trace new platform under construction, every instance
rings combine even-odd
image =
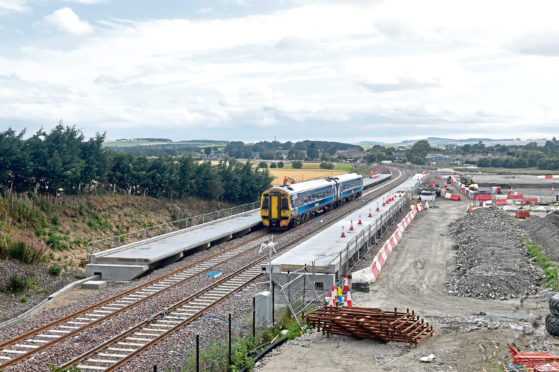
[[[391,191],[364,205],[341,220],[301,243],[287,252],[272,260],[271,264],[272,280],[278,284],[287,283],[293,273],[302,270],[313,273],[313,280],[319,290],[329,288],[339,279],[342,272],[349,267],[349,261],[358,260],[361,253],[374,243],[390,223],[394,221],[401,211],[409,209],[408,200],[406,193],[416,189],[424,176],[418,173]],[[265,263],[262,267],[264,272],[269,272],[269,265]],[[321,223],[319,219],[310,223]]]
[[[93,254],[89,258],[89,262],[86,266],[86,276],[101,275],[102,280],[127,281],[136,278],[154,267],[177,261],[183,257],[185,252],[202,247],[208,247],[217,242],[224,241],[249,232],[261,225],[260,209],[213,221],[122,246]]]

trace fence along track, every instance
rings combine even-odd
[[[67,368],[75,365],[83,371],[113,371],[158,342],[173,334],[199,317],[204,313],[236,292],[240,291],[252,281],[262,275],[261,263],[269,258],[264,252],[260,257],[233,273],[225,277],[208,287],[173,305],[161,313],[155,315],[149,319],[143,321],[124,332],[63,365],[62,368]],[[391,184],[395,182],[399,184],[405,180],[406,172],[400,172],[399,176],[388,184],[383,184],[376,191],[374,187],[368,194],[373,198],[392,188]],[[306,239],[309,235],[304,235],[287,242],[277,249],[279,255],[298,242]],[[289,231],[299,230],[303,225]]]
[[[48,348],[91,327],[115,316],[142,303],[195,277],[209,271],[214,267],[236,256],[241,255],[255,247],[244,247],[268,234],[265,233],[220,252],[214,254],[139,286],[77,312],[6,342],[0,345],[0,370],[26,359],[38,352]]]

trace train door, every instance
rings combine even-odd
[[[281,195],[278,193],[270,193],[270,220],[276,220],[280,219],[280,201]]]

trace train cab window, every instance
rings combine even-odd
[[[262,205],[262,209],[269,209],[269,198],[270,197],[266,196],[263,198]]]
[[[287,210],[289,209],[289,205],[287,197],[282,197],[281,202],[281,209],[283,210]]]

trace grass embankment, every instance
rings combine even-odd
[[[545,275],[542,281],[546,288],[550,288],[555,291],[559,291],[559,277],[558,273],[559,267],[559,263],[551,260],[540,247],[537,243],[533,242],[528,236],[523,236],[521,241],[524,243],[529,252],[530,256],[537,265],[543,269]]]
[[[64,268],[71,266],[82,266],[85,262],[85,247],[88,241],[122,234],[167,222],[229,207],[229,203],[211,202],[193,198],[176,200],[160,199],[148,197],[112,194],[100,195],[66,196],[59,198],[24,194],[0,193],[0,259],[13,258],[31,264],[41,261],[47,263],[54,261]]]

